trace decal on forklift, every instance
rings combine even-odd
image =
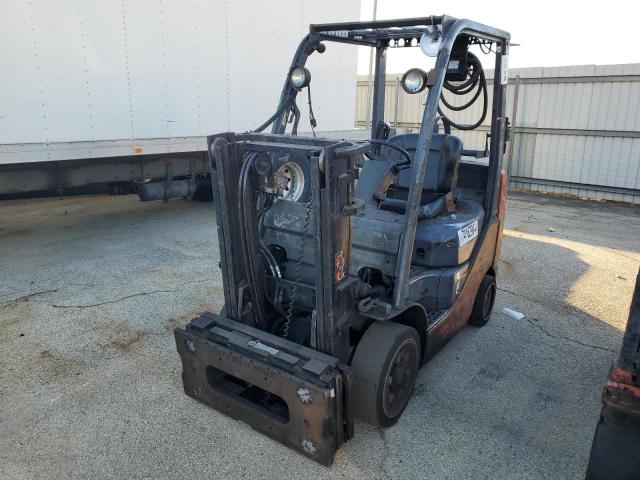
[[[461,248],[463,246],[478,236],[478,222],[477,220],[462,229],[458,231],[459,244]]]
[[[502,55],[501,68],[501,84],[505,86],[508,82],[508,55],[504,54],[506,55]]]

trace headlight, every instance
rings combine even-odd
[[[310,83],[311,77],[309,70],[304,67],[297,67],[292,70],[290,75],[290,79],[291,83],[294,88],[299,89],[306,87]]]
[[[415,68],[407,71],[402,78],[402,86],[405,91],[410,94],[420,93],[426,87],[426,83],[427,73],[419,69]]]

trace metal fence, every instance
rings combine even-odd
[[[592,199],[603,199],[640,204],[640,64],[513,69],[510,73],[507,110],[511,121],[515,125],[513,143],[505,159],[511,171],[511,188],[572,195]],[[407,95],[400,86],[400,75],[388,75],[386,87],[386,119],[393,127],[412,129],[418,128],[427,92],[417,95]],[[367,76],[359,76],[358,81],[356,115],[356,126],[364,127],[366,122]],[[486,124],[471,132],[456,132],[463,140],[466,147],[476,149],[484,147],[488,130],[488,118]],[[453,117],[459,122],[472,123],[480,116],[480,105],[476,106]],[[488,82],[493,82],[493,71],[486,71]]]

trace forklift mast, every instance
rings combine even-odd
[[[258,218],[250,219],[256,229],[247,228],[249,235],[243,240],[242,216],[249,217],[256,209],[249,199],[245,202],[238,202],[240,195],[238,180],[244,157],[253,156],[253,169],[264,168],[264,176],[293,164],[303,166],[306,182],[305,202],[278,202],[270,207],[262,222],[271,224],[280,229],[274,242],[285,246],[288,259],[293,264],[294,274],[279,279],[283,284],[283,304],[287,304],[294,296],[312,312],[309,343],[312,348],[343,359],[348,358],[348,315],[345,306],[357,282],[347,277],[351,251],[351,227],[350,216],[360,210],[363,204],[352,196],[355,177],[354,164],[368,148],[368,144],[278,135],[225,133],[208,137],[213,160],[215,203],[217,212],[226,312],[230,318],[268,330],[272,327],[263,313],[265,305],[250,308],[253,299],[265,296],[250,291],[254,282],[262,292],[267,286],[247,271],[245,259],[248,255],[256,266],[265,252],[261,241],[251,231],[258,231]],[[237,255],[240,244],[246,248],[242,255]],[[292,236],[283,230],[285,226],[297,234]]]

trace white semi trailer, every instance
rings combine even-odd
[[[207,185],[206,135],[222,131],[246,131],[258,126],[275,111],[293,53],[311,23],[360,19],[360,0],[235,0],[103,0],[3,0],[0,4],[0,63],[3,71],[0,81],[0,196],[69,193],[107,188],[112,191],[130,191],[137,187],[143,199],[191,196],[199,185]],[[352,130],[355,111],[356,59],[353,49],[330,46],[341,51],[312,57],[314,112],[322,131]],[[306,119],[306,95],[301,95],[302,120]]]

